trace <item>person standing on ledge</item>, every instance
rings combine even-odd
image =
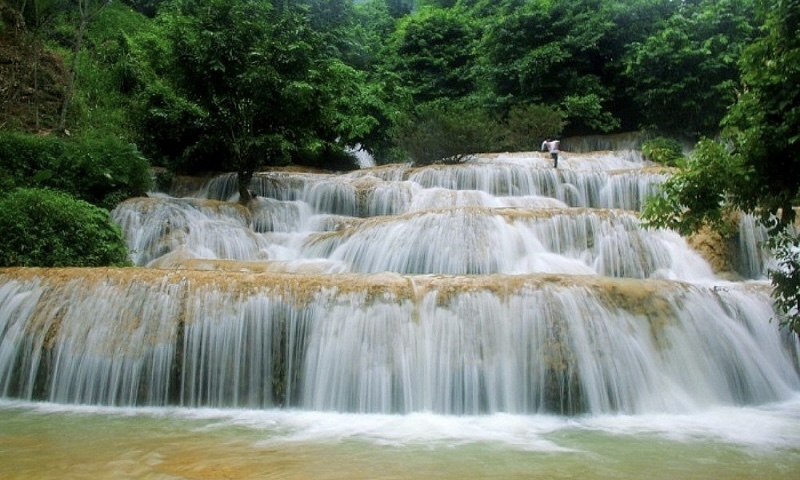
[[[547,138],[542,144],[541,149],[543,151],[548,150],[554,162],[554,168],[557,168],[559,151],[560,141],[556,139],[551,139]]]

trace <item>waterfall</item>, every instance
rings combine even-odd
[[[625,152],[565,153],[557,171],[538,153],[484,155],[462,165],[412,168],[408,165],[372,167],[341,175],[286,171],[258,173],[250,186],[257,196],[245,207],[236,203],[235,175],[213,177],[189,199],[163,196],[127,200],[111,213],[123,231],[136,267],[85,269],[0,269],[0,397],[70,404],[208,407],[263,409],[283,408],[351,413],[475,415],[488,413],[589,415],[693,412],[716,406],[760,405],[789,399],[800,390],[796,338],[778,329],[766,281],[725,282],[676,232],[641,228],[637,214],[646,198],[669,176]],[[740,252],[742,259],[755,255],[749,246]],[[759,271],[760,259],[746,269]],[[743,238],[757,238],[743,229]]]
[[[311,409],[383,413],[427,411],[458,414],[493,412],[620,412],[686,411],[710,404],[749,404],[780,400],[800,386],[780,337],[769,322],[771,312],[764,288],[747,285],[718,289],[660,280],[632,282],[591,276],[555,277],[538,275],[405,277],[398,275],[323,275],[226,273],[225,277],[194,271],[165,273],[155,270],[99,270],[89,272],[68,269],[51,272],[3,271],[1,296],[3,309],[0,380],[4,396],[43,398],[55,402],[124,405],[163,405],[261,407],[288,405]]]

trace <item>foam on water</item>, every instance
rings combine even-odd
[[[800,395],[788,401],[755,407],[719,407],[690,414],[652,414],[632,416],[620,415],[603,415],[579,420],[583,428],[595,429],[615,435],[656,435],[672,440],[684,442],[699,441],[713,441],[744,446],[755,450],[794,449],[800,448]]]
[[[241,427],[260,433],[255,437],[259,446],[355,441],[393,447],[423,446],[430,448],[445,448],[471,444],[497,445],[507,449],[525,451],[569,453],[576,450],[563,444],[562,436],[602,434],[633,439],[659,438],[683,443],[710,442],[741,447],[756,453],[761,452],[800,449],[800,395],[788,401],[756,407],[718,407],[690,414],[604,415],[569,418],[546,415],[520,415],[498,414],[479,416],[446,416],[427,413],[415,413],[406,415],[352,414],[291,410],[234,410],[199,408],[123,408],[0,400],[0,411],[20,411],[36,415],[143,417],[181,419],[198,432]]]

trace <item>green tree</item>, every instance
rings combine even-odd
[[[628,93],[643,116],[643,127],[692,136],[713,135],[719,128],[719,124],[727,109],[735,101],[735,87],[739,74],[737,62],[745,45],[751,41],[753,29],[753,6],[751,1],[731,0],[705,0],[695,5],[683,4],[663,25],[661,29],[642,41],[631,43],[625,58],[625,72],[630,86]]]
[[[668,0],[627,0],[623,1],[611,1],[609,9],[611,20],[614,26],[603,40],[603,50],[601,67],[603,83],[611,93],[611,100],[609,108],[613,115],[620,120],[620,129],[624,131],[639,130],[643,124],[649,123],[641,117],[647,113],[631,100],[630,92],[636,92],[633,84],[637,79],[625,75],[626,52],[633,43],[641,43],[656,32],[663,28],[664,23],[678,7],[679,2]]]
[[[671,167],[679,167],[684,160],[683,149],[681,143],[674,139],[665,137],[656,137],[644,141],[641,146],[641,151],[645,159]]]
[[[167,79],[176,94],[163,96],[169,105],[184,104],[182,108],[197,125],[192,134],[183,137],[193,143],[182,146],[185,165],[204,165],[238,172],[241,202],[249,199],[248,187],[253,174],[260,166],[285,164],[294,161],[341,169],[356,167],[355,160],[343,154],[347,146],[375,125],[369,117],[360,115],[345,102],[353,90],[358,91],[361,79],[355,70],[341,62],[324,54],[320,36],[311,29],[303,12],[292,8],[273,8],[270,3],[253,0],[213,0],[201,3],[186,0],[173,3],[159,15],[163,35],[168,44],[166,70],[159,73]]]
[[[134,138],[132,119],[132,107],[136,92],[147,82],[134,61],[130,48],[130,38],[147,29],[152,21],[122,3],[110,3],[88,26],[85,36],[84,47],[78,58],[78,72],[76,87],[71,103],[69,118],[69,124],[73,137],[86,135],[96,138],[100,136],[116,137],[130,141]]]
[[[355,12],[352,0],[295,0],[295,6],[305,5],[309,24],[309,28],[321,36],[320,46],[325,49],[328,55],[342,60],[359,54],[361,46],[350,37],[354,26]]]
[[[800,0],[784,0],[775,2],[761,1],[759,13],[764,20],[760,30],[762,36],[745,50],[740,61],[742,86],[738,100],[723,121],[726,136],[732,140],[738,154],[742,155],[753,170],[755,176],[746,189],[737,193],[736,198],[746,208],[762,207],[769,212],[783,211],[783,223],[789,223],[794,219],[792,206],[797,204],[797,196],[800,185],[800,68],[800,38],[797,34],[800,26]]]
[[[559,137],[565,125],[563,113],[544,105],[518,105],[511,108],[506,120],[504,149],[520,151],[529,150],[539,150],[542,139]]]
[[[800,41],[797,34],[800,29],[800,0],[759,1],[760,13],[765,19],[761,29],[763,36],[744,52],[741,63],[743,88],[741,96],[724,121],[727,132],[737,149],[754,171],[753,180],[738,192],[737,203],[747,208],[760,208],[765,215],[770,215],[771,243],[779,265],[770,272],[777,307],[784,314],[782,323],[800,336],[800,239],[796,229],[788,228],[795,221],[795,209],[800,200],[800,111]]]
[[[741,190],[752,178],[751,169],[741,155],[731,155],[721,143],[709,139],[705,139],[697,143],[694,153],[686,162],[686,167],[672,175],[661,187],[661,194],[650,199],[646,205],[642,215],[648,225],[673,229],[683,234],[688,234],[708,225],[717,230],[724,231],[729,227],[726,213],[736,206],[732,203],[740,200],[732,194]]]
[[[499,144],[503,133],[498,123],[486,113],[474,108],[469,108],[456,104],[429,104],[419,108],[417,112],[399,127],[397,133],[397,142],[409,156],[412,162],[416,166],[438,163],[452,164],[466,161],[477,153],[495,150]]]
[[[409,14],[413,11],[414,5],[414,0],[384,0],[388,8],[390,15],[394,18],[400,18]]]
[[[778,262],[777,266],[770,271],[770,276],[773,287],[773,296],[775,300],[777,309],[783,314],[781,325],[787,327],[800,337],[800,242],[797,236],[784,229],[772,236],[770,242]]]
[[[163,3],[169,0],[123,0],[123,2],[138,12],[150,18],[154,17]]]
[[[397,29],[389,40],[385,57],[385,68],[395,73],[400,79],[403,85],[411,91],[413,100],[417,104],[428,102],[435,100],[439,101],[463,98],[475,91],[475,82],[473,78],[473,69],[476,57],[474,50],[479,33],[471,19],[458,9],[425,8],[401,20]]]
[[[565,112],[572,131],[600,130],[605,131],[618,127],[618,120],[609,113],[608,104],[611,98],[611,90],[602,80],[603,66],[605,62],[604,41],[613,27],[607,2],[600,0],[583,1],[567,0],[559,2],[507,2],[503,4],[503,14],[496,16],[486,24],[481,46],[483,53],[482,70],[490,80],[489,89],[501,114],[516,104],[548,104]]]
[[[343,57],[346,62],[358,69],[374,71],[380,57],[380,52],[386,40],[395,29],[395,21],[391,16],[384,0],[371,0],[366,2],[357,4],[353,7],[352,21],[347,28],[345,41],[349,43],[350,47]]]
[[[685,170],[668,181],[662,194],[651,201],[643,216],[650,225],[690,230],[705,224],[720,225],[724,210],[736,208],[761,214],[764,223],[770,230],[772,244],[780,265],[770,273],[776,305],[784,315],[783,323],[800,335],[800,271],[797,260],[800,243],[795,230],[787,227],[793,224],[800,186],[800,71],[800,40],[796,34],[800,25],[800,0],[771,2],[765,0],[758,3],[759,18],[763,20],[759,38],[745,50],[740,60],[742,84],[740,96],[723,121],[726,146],[709,141],[698,143],[698,153]]]
[[[432,7],[443,8],[447,8],[455,6],[458,2],[458,0],[416,0],[415,4],[417,8]]]

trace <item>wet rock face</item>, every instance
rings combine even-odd
[[[736,267],[736,254],[732,240],[724,238],[720,233],[714,232],[705,227],[703,230],[688,237],[687,243],[703,257],[711,266],[714,272],[718,274],[725,274],[729,276],[735,275]]]

